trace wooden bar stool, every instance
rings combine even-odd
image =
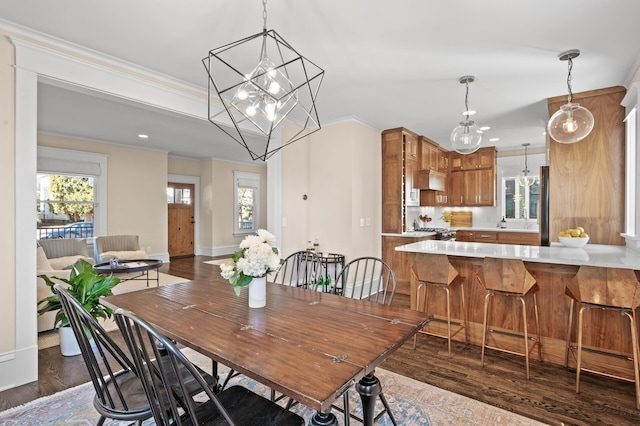
[[[446,337],[448,340],[448,358],[451,358],[451,338],[464,329],[466,345],[469,341],[467,330],[467,312],[464,293],[464,277],[460,276],[457,270],[449,262],[447,255],[441,254],[429,254],[417,253],[414,257],[414,261],[412,267],[413,272],[420,284],[417,288],[416,295],[416,309],[426,313],[427,309],[427,286],[434,286],[444,289],[446,293],[446,310],[447,334],[446,336],[423,330],[419,331],[423,333],[440,337]],[[452,334],[451,327],[451,315],[450,288],[456,285],[460,285],[460,301],[462,312],[462,320],[457,324],[458,329]],[[415,349],[417,335],[414,335],[414,349]],[[435,317],[433,321],[439,321]]]
[[[634,382],[635,386],[637,409],[640,409],[640,392],[639,353],[636,317],[636,311],[640,303],[640,284],[635,272],[631,269],[627,269],[581,266],[575,277],[567,284],[565,292],[571,299],[569,322],[567,330],[565,366],[568,366],[568,360],[569,352],[577,348],[576,369],[576,393],[580,392],[580,375],[582,370],[609,377]],[[634,379],[600,371],[596,371],[582,367],[582,349],[584,312],[593,308],[615,311],[629,319],[632,344],[632,356],[626,358],[633,361],[634,369]],[[578,314],[577,347],[572,346],[571,341],[571,331],[573,319],[574,307],[576,302],[580,304],[580,309]],[[610,354],[617,357],[621,354]],[[602,350],[597,352],[603,354]]]
[[[524,356],[526,365],[526,378],[530,379],[529,356],[531,351],[538,346],[538,358],[542,361],[539,319],[536,293],[539,289],[535,279],[526,269],[522,260],[516,259],[485,258],[482,267],[482,279],[478,274],[477,279],[481,282],[487,291],[485,296],[481,361],[481,366],[484,367],[484,356],[486,347],[508,353]],[[487,346],[488,316],[490,301],[496,294],[515,298],[522,304],[522,312],[524,347],[524,352],[522,353],[492,346]],[[533,296],[537,338],[529,338],[527,320],[527,312],[525,298],[528,294]],[[497,330],[488,330],[494,332],[500,332]],[[504,335],[514,335],[509,332]],[[531,339],[533,345],[528,344]]]

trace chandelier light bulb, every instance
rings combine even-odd
[[[274,81],[272,81],[269,85],[268,92],[275,95],[276,94],[280,91],[280,86],[278,82]]]
[[[256,107],[252,105],[251,105],[247,107],[245,112],[246,112],[247,115],[251,117],[255,116],[257,112]]]
[[[275,115],[276,110],[276,106],[275,102],[273,103],[266,103],[265,106],[265,113],[270,117],[276,116]],[[272,120],[272,118],[269,119]]]
[[[246,100],[248,97],[249,96],[247,91],[245,90],[240,90],[237,95],[238,99],[242,100]]]

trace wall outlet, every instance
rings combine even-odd
[[[287,226],[287,219],[288,218],[284,217],[282,219],[282,226],[285,227]]]
[[[365,225],[365,218],[360,218],[359,222],[361,227],[364,227]]]
[[[372,219],[368,217],[367,219],[366,217],[366,226],[371,226],[372,220]]]

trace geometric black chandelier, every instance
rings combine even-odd
[[[319,130],[320,125],[316,108],[316,99],[325,71],[302,56],[274,30],[267,30],[267,1],[263,0],[263,30],[256,34],[211,50],[203,62],[208,74],[208,120],[246,148],[253,160],[259,159],[265,161],[285,146]],[[299,126],[300,130],[278,144],[273,139],[275,129],[286,118]]]

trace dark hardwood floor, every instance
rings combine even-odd
[[[640,425],[640,412],[635,407],[635,392],[633,384],[586,373],[582,375],[580,395],[575,393],[575,371],[555,365],[533,362],[531,366],[531,379],[527,381],[524,372],[524,361],[522,357],[487,350],[485,368],[480,368],[480,347],[454,343],[452,360],[447,359],[446,339],[419,334],[417,349],[412,349],[412,342],[407,343],[393,354],[381,367],[426,383],[553,425]],[[0,410],[16,406],[37,398],[89,381],[81,356],[71,357],[62,357],[58,347],[39,350],[39,381],[0,393]],[[219,273],[219,267],[202,263],[210,257],[196,257],[175,259],[161,267],[162,272],[191,279],[206,278]],[[396,295],[394,305],[409,307],[409,296]]]

